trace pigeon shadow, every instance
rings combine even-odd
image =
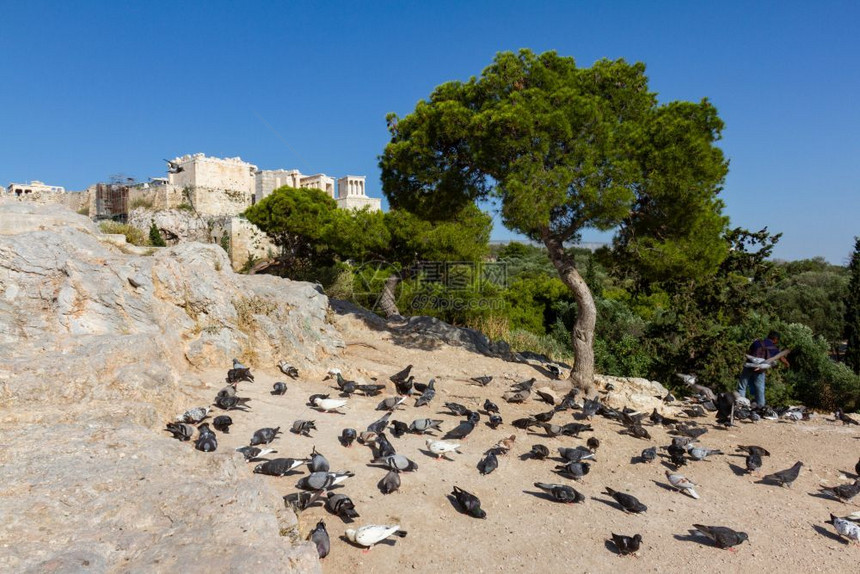
[[[695,530],[690,530],[688,534],[684,535],[675,534],[673,536],[676,540],[684,542],[694,542],[703,546],[717,547],[715,542],[709,538],[701,535]]]
[[[339,539],[354,547],[359,548],[363,550],[367,550],[367,548],[351,541],[344,535],[340,535]],[[396,541],[388,538],[376,543],[375,546],[381,545],[392,546],[396,545]]]
[[[667,484],[661,482],[657,480],[652,480],[653,483],[658,486],[668,491],[672,492],[676,492],[675,488]]]
[[[849,542],[836,534],[825,528],[817,524],[813,524],[812,527],[817,533],[830,539],[847,545]]]
[[[285,392],[280,392],[276,391],[272,390],[274,391],[270,391],[270,395],[274,396],[285,395]]]
[[[437,455],[433,454],[431,451],[423,449],[418,449],[420,453],[421,453],[433,459],[437,460],[442,459],[450,462],[453,460],[444,455],[441,457],[437,457]]]
[[[765,477],[755,482],[755,484],[761,484],[769,486],[782,487],[784,486],[777,480],[770,478]]]
[[[592,500],[600,502],[620,511],[624,512],[624,508],[619,504],[613,500],[591,496]]]
[[[856,480],[856,479],[860,478],[860,475],[856,474],[857,473],[842,470],[838,471],[840,472],[847,477],[852,478]],[[860,437],[854,437],[856,438],[860,438]]]
[[[528,494],[540,499],[545,500],[552,502],[556,502],[556,500],[550,495],[545,492],[541,491],[534,491],[525,490],[521,491],[525,494]]]
[[[745,476],[747,473],[746,469],[732,463],[728,463],[729,467],[736,476]]]
[[[808,496],[825,500],[833,502],[833,501],[842,502],[834,496],[828,494],[824,492],[815,492],[813,493],[808,493]]]

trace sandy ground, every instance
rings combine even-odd
[[[331,554],[322,563],[326,572],[606,572],[766,571],[775,567],[788,571],[856,572],[860,563],[860,547],[840,541],[825,522],[831,512],[842,516],[860,510],[860,496],[855,504],[844,504],[818,494],[819,484],[837,485],[852,480],[860,449],[860,430],[845,427],[820,414],[807,423],[763,422],[723,430],[713,427],[713,416],[703,420],[709,429],[700,444],[726,452],[706,462],[691,462],[680,471],[699,485],[700,501],[670,490],[663,472],[669,467],[661,459],[649,465],[631,463],[641,450],[652,445],[669,445],[670,437],[661,427],[648,427],[653,440],[639,440],[621,433],[621,425],[598,416],[593,420],[594,431],[575,439],[517,430],[507,423],[517,418],[548,410],[547,404],[530,400],[524,405],[505,404],[500,398],[511,382],[541,375],[530,366],[492,359],[447,346],[414,347],[392,341],[389,333],[370,330],[350,316],[336,319],[348,345],[343,355],[292,382],[273,368],[255,368],[256,383],[240,385],[240,396],[252,397],[251,412],[231,412],[234,424],[229,435],[219,435],[219,452],[245,445],[256,428],[281,426],[285,433],[272,444],[280,457],[306,457],[314,446],[329,459],[333,470],[350,470],[357,474],[336,491],[350,495],[361,517],[354,524],[400,524],[409,536],[364,552],[343,539],[347,524],[318,505],[299,515],[303,537],[322,518],[332,539]],[[424,436],[389,437],[396,450],[419,464],[417,472],[403,474],[400,492],[383,496],[376,486],[387,470],[370,465],[371,449],[358,445],[344,449],[336,439],[345,426],[361,431],[383,414],[373,410],[380,400],[395,393],[387,377],[411,362],[418,381],[437,378],[437,397],[428,407],[414,408],[412,399],[392,417],[407,423],[422,417],[444,419],[443,430],[452,429],[461,419],[446,413],[442,403],[452,400],[477,409],[487,397],[499,404],[505,423],[495,431],[486,426],[486,415],[452,460],[437,461],[424,451]],[[345,414],[322,414],[305,405],[310,394],[337,390],[321,379],[328,367],[339,367],[348,379],[380,378],[389,388],[379,397],[353,396]],[[582,445],[593,433],[602,443],[590,472],[579,484],[553,473],[556,462],[520,459],[536,443],[545,444],[556,458],[558,447]],[[763,474],[785,469],[799,459],[805,464],[792,489],[755,483],[758,477],[743,474],[744,458],[734,452],[737,444],[758,444],[773,454],[764,460]],[[733,552],[721,550],[689,532],[693,523],[727,526],[748,532],[750,540]],[[588,498],[584,504],[563,505],[544,498],[532,485],[536,481],[571,484]],[[510,433],[516,435],[516,444],[494,473],[482,477],[475,467],[485,451]],[[454,484],[480,497],[488,517],[483,521],[461,514],[448,498]],[[603,491],[605,486],[633,494],[649,507],[643,515],[626,515]],[[638,557],[619,557],[609,541],[611,532],[644,537]],[[223,384],[223,371],[208,373],[192,393],[204,405]],[[283,478],[266,477],[280,494],[290,494],[306,469]],[[318,428],[310,438],[288,432],[295,419],[314,419]],[[469,376],[492,374],[496,379],[484,389],[468,382]],[[285,379],[289,389],[283,397],[270,395],[273,382]],[[558,414],[553,422],[570,422],[571,412]]]

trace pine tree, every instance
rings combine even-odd
[[[860,237],[855,237],[855,245],[849,265],[850,278],[845,303],[845,317],[844,336],[847,341],[847,347],[845,357],[845,362],[856,374],[860,374]]]
[[[161,234],[159,229],[153,220],[149,232],[149,237],[151,245],[157,247],[165,247],[166,243]]]

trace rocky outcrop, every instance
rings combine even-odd
[[[595,382],[603,403],[616,409],[630,408],[641,412],[645,411],[649,412],[656,408],[658,412],[662,412],[664,404],[662,400],[669,391],[660,383],[642,378],[628,377],[616,377],[605,375],[595,375]]]
[[[207,243],[212,242],[212,233],[210,225],[205,219],[193,211],[176,209],[155,210],[142,208],[135,208],[128,214],[128,224],[139,229],[148,235],[152,222],[156,225],[168,245],[192,241]]]
[[[0,456],[6,487],[0,493],[0,507],[4,510],[0,528],[0,571],[94,571],[98,572],[207,571],[245,572],[255,570],[287,571],[317,568],[314,553],[304,545],[297,549],[279,532],[288,532],[295,519],[284,510],[280,518],[273,510],[284,506],[278,497],[250,476],[233,453],[202,454],[164,438],[162,423],[187,408],[182,389],[193,381],[197,366],[227,368],[234,356],[253,366],[285,360],[303,369],[317,364],[343,344],[327,320],[328,300],[313,285],[269,276],[235,275],[221,246],[190,243],[134,255],[100,235],[89,219],[58,207],[5,202],[0,207],[0,331],[0,434],[4,440]]]

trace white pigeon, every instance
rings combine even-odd
[[[400,529],[399,525],[367,525],[354,529],[348,529],[344,532],[348,540],[356,544],[369,548],[392,535],[400,537],[405,537],[407,533]]]
[[[347,399],[325,399],[320,397],[316,397],[314,401],[315,406],[320,410],[324,412],[328,412],[339,409],[345,407],[347,403]]]
[[[429,451],[437,456],[437,459],[443,457],[447,458],[446,454],[450,452],[459,452],[458,449],[461,445],[457,443],[441,440],[435,440],[428,438],[425,443]]]
[[[837,533],[842,537],[844,537],[856,543],[860,543],[860,524],[851,521],[844,518],[840,518],[832,514],[830,514],[831,519],[826,522],[833,525]]]
[[[699,499],[700,498],[698,494],[695,490],[696,485],[691,481],[681,474],[673,473],[667,470],[665,474],[671,485],[678,490],[682,492],[685,492],[695,499]]]

